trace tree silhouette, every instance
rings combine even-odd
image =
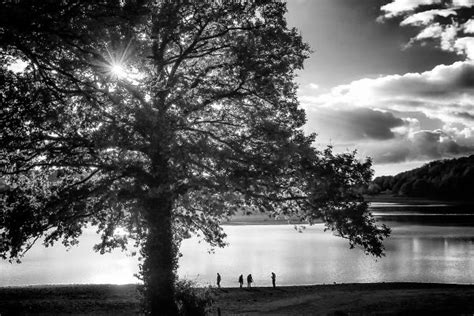
[[[321,152],[311,146],[315,136],[305,136],[301,130],[306,118],[296,99],[295,71],[301,68],[310,51],[296,29],[288,28],[284,16],[286,4],[274,1],[219,4],[177,1],[107,0],[22,1],[2,1],[0,8],[0,69],[1,135],[0,159],[2,166],[1,177],[8,190],[3,190],[0,217],[0,255],[5,259],[19,259],[40,237],[47,246],[59,241],[66,245],[74,245],[86,225],[95,225],[102,238],[95,250],[104,252],[116,247],[126,247],[128,237],[135,240],[144,260],[141,267],[148,312],[154,315],[176,315],[175,275],[179,242],[190,233],[199,233],[212,245],[223,245],[225,236],[219,224],[238,210],[262,211],[271,215],[294,216],[309,222],[322,217],[328,228],[374,255],[383,255],[382,239],[389,233],[388,227],[377,227],[357,189],[369,182],[372,174],[370,161],[358,162],[353,153],[334,155],[329,147]],[[128,230],[128,236],[116,234],[118,227]],[[26,69],[17,70],[22,61]]]
[[[455,159],[433,161],[419,168],[403,172],[393,176],[384,176],[375,178],[369,187],[368,194],[376,194],[385,191],[391,191],[393,194],[417,197],[425,197],[437,199],[441,199],[471,201],[473,200],[471,189],[474,184],[474,155],[467,157],[462,157]]]

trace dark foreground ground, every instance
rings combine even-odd
[[[222,315],[369,315],[474,315],[474,285],[419,284],[411,283],[382,283],[380,284],[350,284],[303,286],[271,288],[257,288],[247,289],[227,288],[215,290],[216,300],[215,306],[220,308]],[[139,311],[139,300],[135,285],[69,285],[63,286],[22,287],[0,288],[0,315],[137,315]]]

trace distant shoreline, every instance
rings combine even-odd
[[[429,207],[433,206],[446,207],[450,207],[458,205],[469,206],[474,206],[474,202],[458,201],[436,200],[422,198],[406,197],[396,196],[388,194],[378,194],[380,195],[364,196],[365,200],[370,203],[387,203],[387,205],[377,207],[369,208],[370,211],[380,210],[380,208],[391,207],[388,203],[405,204],[408,206],[424,206]],[[226,226],[249,225],[297,225],[308,224],[305,222],[299,221],[295,218],[289,219],[277,219],[269,217],[268,214],[260,213],[258,214],[248,214],[250,215],[239,214],[232,216],[229,221],[222,222],[222,225]],[[324,223],[320,220],[313,223]]]
[[[391,194],[378,194],[376,195],[363,195],[366,202],[373,203],[397,203],[417,205],[436,204],[456,205],[463,204],[461,205],[470,204],[474,203],[471,201],[454,200],[434,199],[423,198],[419,197],[415,197],[399,196]]]
[[[288,286],[273,288],[269,287],[213,289],[216,300],[214,306],[221,309],[222,315],[235,314],[256,315],[260,314],[295,315],[348,315],[352,313],[368,315],[374,314],[393,315],[428,315],[432,314],[443,315],[465,315],[474,313],[474,285],[427,283],[354,283],[348,284],[296,286]],[[126,285],[61,285],[10,287],[0,287],[0,315],[35,314],[46,315],[53,314],[86,315],[133,315],[139,311],[139,297],[137,293],[137,285],[130,284]]]

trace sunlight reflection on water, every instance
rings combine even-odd
[[[377,260],[364,254],[359,249],[349,250],[347,241],[333,236],[328,232],[324,233],[322,224],[307,228],[303,233],[297,233],[291,225],[268,225],[224,226],[228,236],[229,246],[223,249],[216,249],[214,254],[208,254],[209,246],[194,238],[184,241],[181,249],[183,256],[180,260],[179,276],[198,281],[201,285],[214,284],[217,271],[222,274],[222,286],[238,286],[237,280],[239,275],[252,273],[256,286],[271,286],[270,272],[277,273],[277,284],[284,285],[328,283],[409,281],[418,282],[474,283],[474,227],[421,225],[392,222],[393,234],[386,242],[387,256]],[[34,284],[95,283],[137,283],[137,279],[132,275],[137,271],[137,258],[128,256],[124,252],[117,251],[104,255],[93,252],[91,247],[99,240],[93,230],[87,230],[81,238],[80,246],[67,251],[61,246],[46,248],[35,246],[19,265],[0,261],[0,286]]]
[[[474,247],[471,239],[474,235],[474,227],[453,227],[406,225],[393,227],[393,236],[386,241],[387,256],[376,260],[357,249],[350,250],[346,241],[323,232],[322,224],[307,228],[303,234],[296,233],[291,226],[229,226],[225,228],[229,236],[229,248],[217,249],[214,255],[203,255],[208,247],[203,244],[198,244],[196,240],[187,240],[181,248],[185,255],[181,261],[180,274],[204,284],[214,284],[215,275],[218,271],[223,277],[222,285],[227,286],[236,286],[238,275],[252,273],[257,286],[271,286],[270,273],[275,272],[278,277],[278,283],[284,285],[326,283],[410,281],[457,283],[474,283]]]

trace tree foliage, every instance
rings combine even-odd
[[[474,155],[448,160],[440,160],[431,162],[419,168],[400,173],[394,176],[384,176],[375,178],[371,187],[370,193],[375,194],[385,191],[393,192],[392,194],[416,197],[422,197],[453,200],[453,199],[469,201],[473,201],[472,190],[474,183]]]
[[[173,301],[175,272],[179,241],[191,233],[200,233],[211,245],[223,245],[225,235],[219,224],[238,210],[245,209],[262,211],[272,215],[295,216],[309,222],[322,218],[329,229],[376,256],[383,255],[382,239],[388,235],[389,228],[376,226],[357,188],[368,183],[372,175],[370,160],[360,163],[352,153],[337,155],[329,148],[322,151],[311,147],[315,137],[304,135],[301,128],[305,122],[305,114],[298,106],[294,78],[310,51],[296,29],[288,27],[284,18],[285,4],[275,1],[217,4],[195,2],[94,0],[28,1],[1,1],[0,12],[0,89],[1,117],[0,147],[1,179],[9,188],[3,192],[0,216],[0,256],[5,259],[17,259],[39,238],[48,246],[60,240],[66,245],[75,244],[84,227],[94,224],[102,238],[95,249],[104,252],[116,247],[125,247],[130,237],[140,248],[144,261],[141,268],[149,310],[153,314],[177,314]],[[20,60],[27,65],[23,71],[13,71]],[[128,229],[128,236],[115,234],[119,227]]]

